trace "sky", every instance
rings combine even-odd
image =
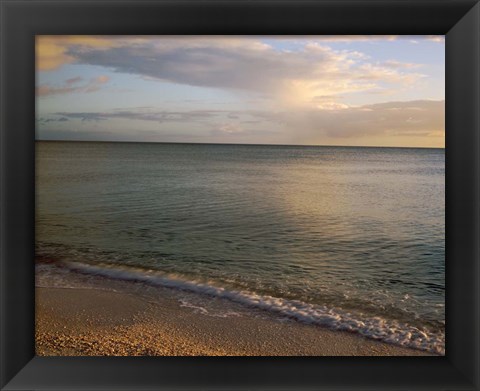
[[[36,36],[36,139],[41,140],[70,140],[265,144],[424,147],[445,148],[445,36],[325,36]]]

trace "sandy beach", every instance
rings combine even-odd
[[[425,352],[367,339],[350,333],[335,331],[286,319],[279,319],[267,314],[214,298],[209,300],[207,308],[184,303],[177,293],[167,289],[158,289],[154,291],[136,284],[111,284],[109,291],[92,286],[85,288],[36,287],[36,354],[42,356],[169,356],[288,356],[304,355],[317,356],[398,356],[429,355]],[[222,309],[222,315],[215,310]]]

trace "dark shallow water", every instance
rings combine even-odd
[[[65,262],[74,270],[127,279],[131,278],[211,295],[226,297],[238,302],[276,312],[299,320],[357,332],[370,337],[444,353],[445,301],[445,155],[443,149],[415,149],[175,144],[53,142],[37,142],[36,253],[38,258]]]

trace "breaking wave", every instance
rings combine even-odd
[[[422,329],[400,322],[379,317],[367,317],[340,309],[288,299],[256,294],[252,292],[232,290],[209,283],[188,280],[175,276],[162,274],[156,271],[105,265],[100,266],[75,262],[68,262],[61,265],[73,271],[84,274],[100,276],[112,279],[144,283],[149,285],[169,288],[226,299],[245,306],[266,311],[304,323],[316,325],[331,329],[355,333],[364,337],[406,347],[418,349],[441,355],[445,355],[445,334]]]

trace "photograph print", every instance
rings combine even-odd
[[[35,349],[38,356],[444,356],[445,346],[445,36],[324,36],[92,36],[36,35],[35,248]]]

